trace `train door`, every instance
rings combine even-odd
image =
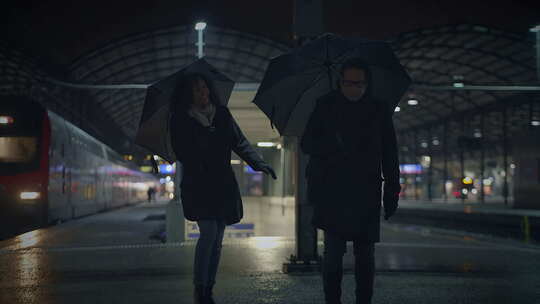
[[[52,112],[48,112],[51,125],[51,142],[49,152],[49,189],[48,193],[49,201],[49,220],[52,221],[62,220],[71,218],[71,209],[69,199],[69,190],[70,184],[68,183],[67,174],[66,150],[68,145],[67,141],[69,137],[65,125],[64,120],[60,117]]]

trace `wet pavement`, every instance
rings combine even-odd
[[[27,233],[16,238],[0,242],[0,303],[192,303],[191,271],[197,229],[187,226],[188,241],[182,243],[164,244],[152,237],[163,228],[164,202],[135,206],[92,216]],[[540,303],[540,245],[432,228],[395,224],[390,221],[382,225],[382,242],[376,245],[376,276],[374,303]],[[294,251],[294,208],[291,199],[269,199],[245,198],[245,218],[240,225],[227,228],[215,294],[218,303],[324,303],[320,274],[283,274],[282,265]],[[344,303],[354,303],[354,285],[352,249],[350,245],[345,260]],[[318,250],[322,253],[322,241]]]

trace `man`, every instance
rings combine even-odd
[[[395,133],[392,120],[392,108],[370,97],[370,72],[368,66],[353,58],[342,65],[338,90],[333,91],[319,99],[307,125],[301,141],[301,147],[304,153],[310,155],[310,161],[306,170],[308,186],[308,198],[314,206],[313,224],[318,228],[323,229],[325,234],[323,268],[323,281],[326,303],[330,304],[340,303],[343,270],[342,261],[347,241],[354,241],[356,292],[356,303],[370,303],[372,299],[375,268],[374,251],[374,243],[380,242],[380,220],[382,171],[384,178],[384,191],[383,200],[386,220],[397,210],[400,189],[399,178],[399,166]]]

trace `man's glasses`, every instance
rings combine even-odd
[[[342,85],[345,87],[353,87],[362,88],[367,87],[368,83],[365,81],[358,81],[346,80],[342,80]]]

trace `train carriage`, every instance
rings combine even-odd
[[[20,223],[31,224],[35,226],[41,226],[48,223],[71,219],[143,201],[148,187],[153,187],[159,184],[153,175],[141,172],[132,164],[127,162],[117,153],[107,146],[53,112],[45,109],[39,104],[24,97],[4,96],[0,98],[0,215],[5,225]]]

